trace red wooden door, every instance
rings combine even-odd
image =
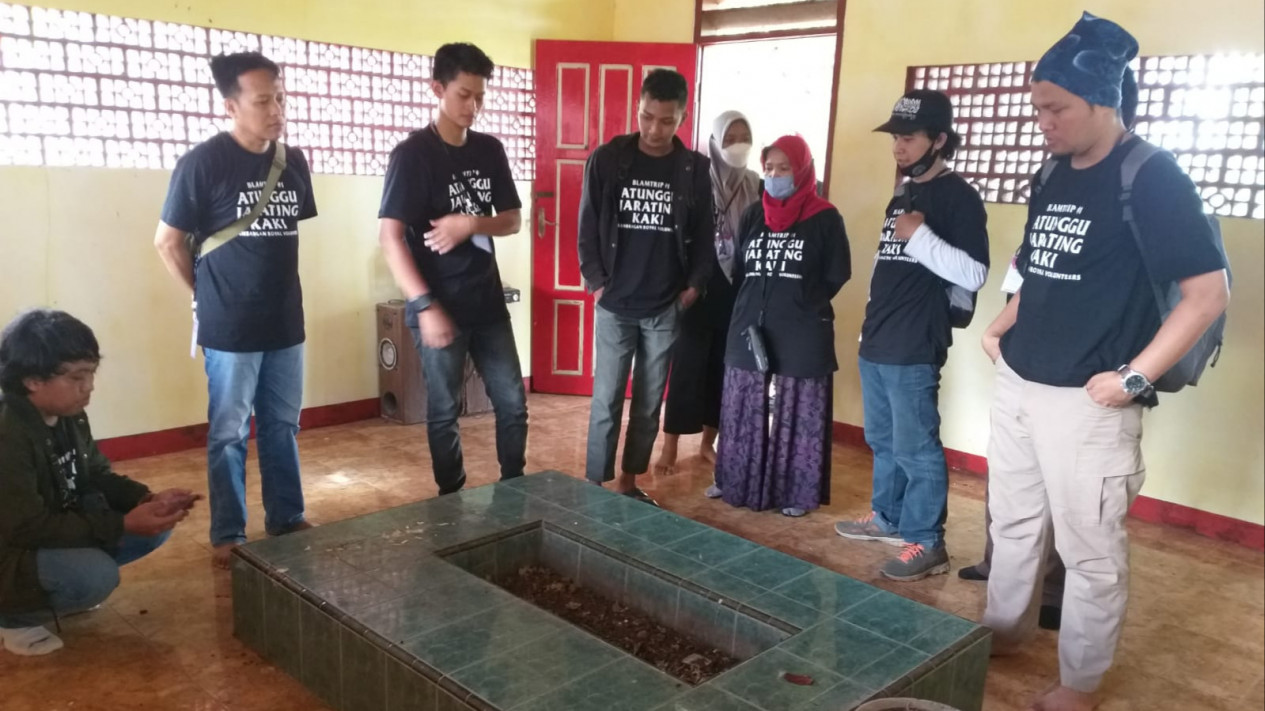
[[[696,86],[697,47],[689,44],[618,43],[540,40],[536,42],[535,70],[537,125],[533,217],[532,336],[532,386],[538,392],[591,396],[594,352],[593,327],[593,300],[583,287],[577,250],[577,226],[585,161],[592,150],[614,137],[637,131],[637,112],[642,78],[651,70],[666,66],[684,75],[690,88],[691,112],[677,135],[691,146]]]

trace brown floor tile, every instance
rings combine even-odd
[[[204,503],[179,527],[167,547],[123,570],[121,586],[102,610],[63,621],[66,650],[33,660],[0,652],[0,683],[5,711],[78,711],[101,709],[192,709],[198,711],[318,711],[325,708],[296,682],[232,638],[228,575],[210,570],[207,534],[209,515]],[[1155,524],[1131,521],[1133,564],[1131,607],[1116,665],[1104,684],[1102,711],[1264,708],[1265,700],[1265,554]],[[833,533],[834,522],[869,510],[870,464],[866,451],[837,447],[833,453],[832,504],[801,519],[735,509],[701,495],[712,479],[709,467],[695,456],[700,437],[682,437],[678,473],[670,477],[643,476],[638,483],[670,510],[955,614],[978,620],[985,602],[985,585],[958,580],[956,569],[977,562],[982,551],[984,479],[969,475],[952,475],[947,540],[954,572],[913,584],[882,580],[877,568],[898,550],[884,545],[845,541]],[[402,427],[377,420],[302,432],[300,442],[309,518],[327,523],[435,496],[423,426]],[[588,411],[587,399],[532,395],[528,470],[556,469],[582,478]],[[994,660],[988,680],[985,710],[1023,709],[1058,676],[1057,636],[1041,631],[1018,656]],[[182,487],[205,492],[205,453],[194,451],[118,463],[117,470],[157,488]],[[493,418],[483,416],[462,422],[470,486],[497,480]],[[249,536],[263,536],[257,463],[252,450],[247,476]]]

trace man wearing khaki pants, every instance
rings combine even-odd
[[[1137,238],[1123,216],[1122,165],[1139,141],[1126,131],[1119,114],[1123,84],[1133,82],[1127,64],[1138,53],[1137,41],[1117,24],[1086,14],[1069,35],[1047,52],[1033,72],[1032,97],[1039,126],[1057,163],[1033,189],[1026,232],[1018,261],[1024,279],[1020,290],[986,331],[983,347],[997,367],[989,457],[989,493],[994,547],[984,624],[994,630],[994,651],[1007,654],[1032,634],[1036,624],[1045,547],[1051,534],[1067,569],[1059,649],[1061,682],[1032,705],[1039,711],[1089,711],[1104,673],[1110,667],[1123,623],[1128,593],[1128,543],[1124,519],[1145,478],[1141,449],[1143,407],[1157,404],[1151,383],[1177,363],[1224,310],[1229,299],[1224,258],[1213,237],[1194,186],[1169,155],[1155,155],[1138,169],[1130,200]],[[1182,299],[1163,321],[1150,282],[1179,284]]]

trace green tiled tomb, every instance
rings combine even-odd
[[[443,711],[466,709],[637,711],[835,711],[883,697],[914,696],[971,711],[981,709],[990,640],[986,628],[726,533],[552,471],[482,487],[242,546],[232,561],[234,631],[243,642],[301,682],[328,705],[342,711]],[[484,579],[515,571],[523,564],[542,564],[737,657],[739,665],[694,688],[544,611]],[[813,685],[800,686],[781,680],[782,671],[812,677]]]

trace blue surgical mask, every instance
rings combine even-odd
[[[790,197],[795,192],[794,180],[793,176],[766,176],[764,180],[765,191],[772,197],[777,199],[784,200]]]

